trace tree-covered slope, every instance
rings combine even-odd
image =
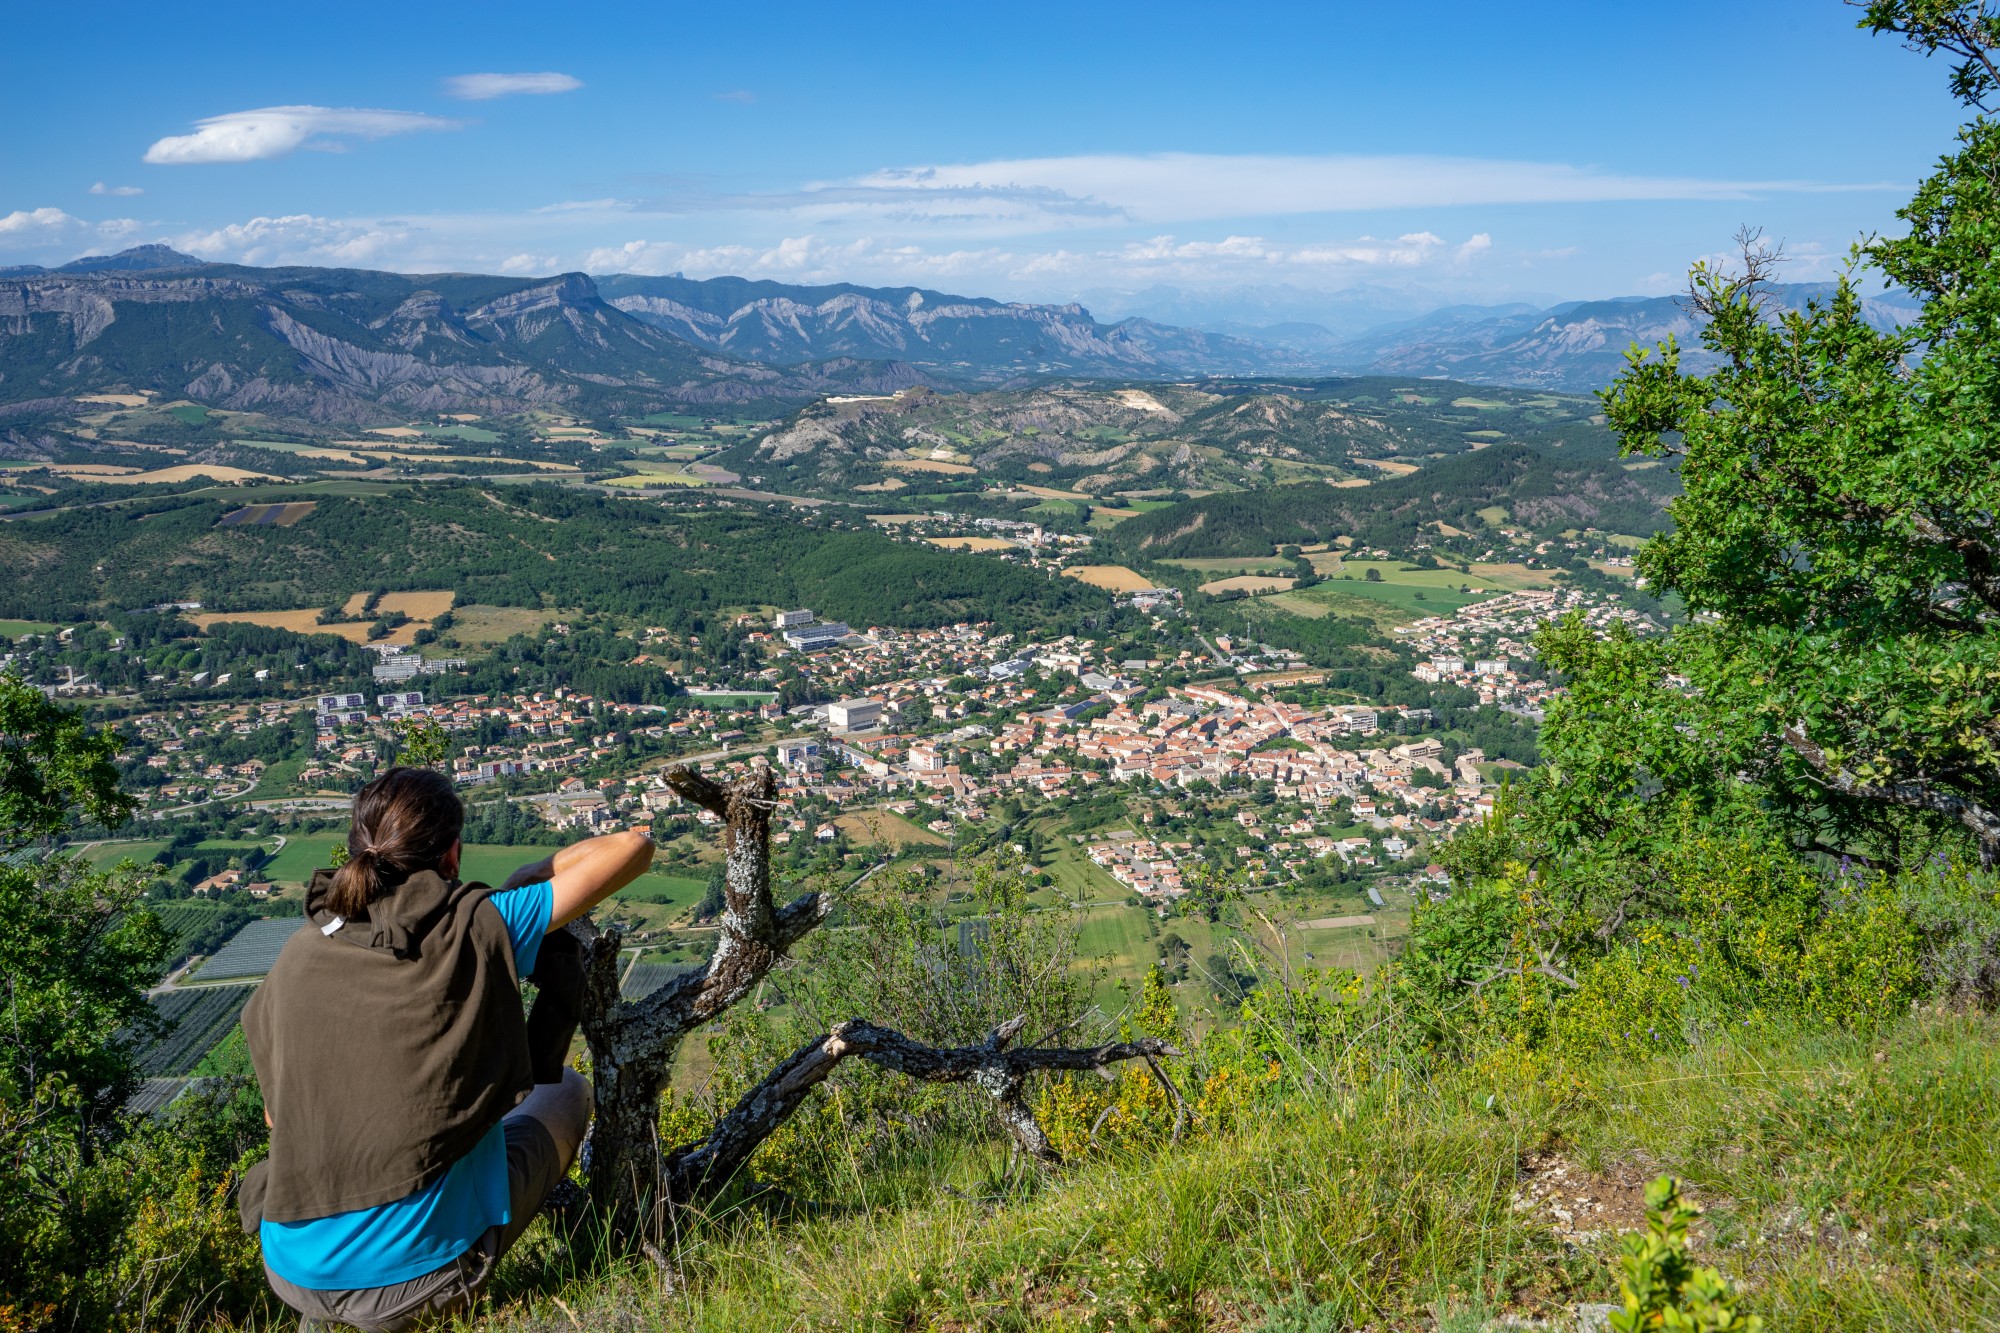
[[[1310,477],[1380,476],[1376,462],[1428,463],[1503,442],[1545,445],[1608,459],[1616,450],[1592,399],[1401,378],[1211,380],[1196,384],[1069,382],[968,394],[909,392],[896,397],[814,403],[726,457],[730,467],[803,488],[840,493],[858,486],[892,490],[919,472],[971,472],[1004,480],[1065,486],[1098,495],[1129,489],[1249,489]]]
[[[200,600],[210,611],[323,607],[364,589],[455,590],[461,602],[588,610],[675,624],[728,608],[805,605],[858,625],[936,626],[962,620],[993,620],[1013,628],[1109,606],[1106,593],[1006,562],[897,541],[872,531],[749,512],[673,512],[644,501],[612,499],[543,485],[510,489],[435,484],[386,496],[319,499],[313,513],[293,527],[214,526],[229,505],[206,499],[166,499],[63,513],[0,527],[0,616],[76,618],[167,601]]]
[[[1613,460],[1505,444],[1432,464],[1412,474],[1360,487],[1339,488],[1312,482],[1203,497],[1142,514],[1119,524],[1103,544],[1121,554],[1154,559],[1263,555],[1286,543],[1306,544],[1348,535],[1363,545],[1401,546],[1438,523],[1473,532],[1486,525],[1480,511],[1499,507],[1518,526],[1545,531],[1591,527],[1646,536],[1665,524],[1665,502],[1675,491],[1675,474],[1665,467],[1631,471]]]

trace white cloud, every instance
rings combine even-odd
[[[260,217],[210,230],[186,234],[173,240],[176,248],[208,259],[256,265],[308,264],[363,267],[393,265],[410,252],[411,228],[367,221],[330,219],[307,214]]]
[[[1563,164],[1447,157],[1347,155],[1301,156],[1162,153],[1147,155],[1090,155],[892,168],[768,197],[763,206],[837,213],[881,211],[940,220],[956,217],[990,220],[1178,222],[1244,217],[1474,205],[1670,200],[1738,200],[1775,192],[1892,188],[1888,186],[1631,175]]]
[[[1490,234],[1482,232],[1472,236],[1456,249],[1455,258],[1460,262],[1466,262],[1492,249],[1492,239]]]
[[[500,271],[507,274],[537,275],[556,271],[560,266],[559,257],[554,255],[539,255],[527,253],[520,253],[511,256],[501,262]]]
[[[573,91],[584,86],[581,80],[567,74],[555,72],[522,72],[518,73],[478,73],[453,76],[444,81],[446,93],[461,100],[485,100],[514,95],[544,95]]]
[[[108,186],[102,182],[97,182],[90,187],[88,192],[92,195],[126,197],[142,195],[144,191],[141,187],[125,186]]]
[[[197,121],[195,133],[161,138],[146,151],[144,161],[155,164],[242,162],[281,157],[301,147],[343,150],[346,138],[377,139],[411,132],[460,128],[463,123],[413,112],[300,105],[273,107],[225,114]]]
[[[58,208],[45,207],[32,210],[17,210],[0,217],[0,236],[28,240],[48,239],[71,228],[84,226],[82,221]]]

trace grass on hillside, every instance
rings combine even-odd
[[[1693,1255],[1743,1286],[1743,1306],[1773,1330],[1942,1332],[2000,1328],[2000,1023],[1927,1013],[1872,1039],[1825,1033],[1755,1036],[1641,1064],[1595,1066],[1537,1079],[1484,1068],[1452,1068],[1430,1079],[1386,1071],[1353,1086],[1336,1083],[1244,1120],[1234,1131],[1152,1151],[1105,1155],[1039,1180],[1004,1179],[1005,1149],[997,1143],[882,1160],[855,1148],[826,1189],[841,1211],[819,1220],[775,1222],[760,1210],[720,1211],[685,1235],[670,1283],[646,1267],[566,1277],[541,1222],[502,1267],[483,1328],[683,1330],[790,1328],[1009,1329],[1476,1330],[1499,1318],[1564,1318],[1577,1303],[1613,1301],[1618,1233],[1638,1228],[1643,1184],[1661,1171],[1681,1175],[1706,1214],[1694,1232]]]

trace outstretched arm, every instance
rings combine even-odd
[[[572,844],[544,859],[518,869],[502,887],[502,891],[545,881],[552,884],[553,906],[549,928],[554,931],[587,912],[599,902],[635,880],[649,866],[655,846],[645,834],[626,832],[602,835]]]

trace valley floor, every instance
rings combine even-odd
[[[1423,1080],[1391,1072],[1295,1099],[1280,1112],[1170,1149],[1091,1161],[1036,1187],[1008,1189],[1000,1148],[905,1162],[855,1161],[840,1195],[850,1211],[826,1220],[776,1222],[747,1210],[705,1220],[682,1248],[670,1284],[648,1268],[566,1278],[541,1224],[503,1272],[481,1327],[508,1329],[1239,1329],[1291,1333],[1419,1329],[1470,1333],[1504,1319],[1534,1327],[1573,1328],[1578,1307],[1615,1300],[1618,1234],[1640,1227],[1643,1185],[1660,1171],[1682,1175],[1707,1215],[1696,1225],[1695,1256],[1738,1282],[1769,1330],[1995,1330],[2000,1318],[2000,1023],[1925,1013],[1871,1039],[1816,1033],[1752,1036],[1639,1065],[1527,1073],[1503,1060]]]

